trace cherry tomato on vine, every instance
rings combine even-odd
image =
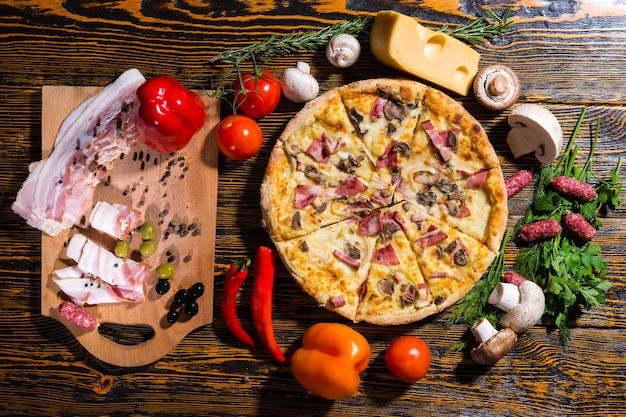
[[[281,96],[281,84],[271,72],[264,70],[254,73],[245,73],[241,75],[241,80],[237,80],[234,86],[235,102],[237,103],[239,110],[248,116],[256,119],[264,117],[272,113],[278,104]]]
[[[428,347],[424,341],[417,337],[413,336],[402,336],[393,341],[386,351],[385,358],[386,366],[392,375],[403,382],[410,383],[414,382],[424,377],[428,371],[430,366],[430,352]]]
[[[262,132],[259,126],[255,120],[247,116],[239,114],[233,114],[224,118],[219,124],[217,128],[217,144],[221,152],[229,158],[236,160],[242,160],[247,159],[257,154],[261,148],[263,139]]]

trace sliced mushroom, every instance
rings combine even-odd
[[[330,63],[339,68],[345,68],[350,66],[357,62],[361,52],[361,46],[358,40],[353,36],[345,33],[334,36],[327,45],[326,52],[326,56]]]
[[[515,158],[533,152],[538,161],[545,164],[551,163],[559,155],[563,142],[563,135],[561,126],[556,117],[549,110],[542,106],[537,104],[526,103],[513,107],[508,117],[508,123],[511,128],[507,137],[507,142]]]
[[[519,80],[516,74],[510,67],[500,64],[487,66],[478,72],[474,81],[473,86],[475,95],[479,103],[487,109],[500,111],[511,107],[519,98],[521,88]]]
[[[493,326],[486,318],[472,325],[471,330],[479,343],[479,345],[471,351],[471,357],[477,363],[483,365],[493,365],[513,348],[517,340],[517,335],[512,329],[508,328],[498,331]]]

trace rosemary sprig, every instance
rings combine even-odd
[[[231,66],[214,90],[210,97],[223,98],[228,92],[226,85],[234,73],[236,77],[241,77],[240,67],[244,62],[251,61],[256,72],[258,62],[265,62],[270,58],[276,56],[285,56],[293,53],[305,51],[314,51],[325,46],[334,36],[345,33],[356,37],[361,34],[368,33],[371,28],[372,17],[358,17],[351,21],[339,22],[318,30],[312,30],[299,33],[293,33],[281,37],[273,35],[260,42],[237,49],[228,50],[216,56],[208,62],[213,63],[223,63]]]
[[[482,16],[475,19],[471,20],[460,26],[452,27],[448,24],[444,24],[438,31],[443,32],[451,36],[469,43],[479,43],[486,39],[492,40],[510,30],[512,23],[510,19],[511,7],[509,7],[502,16],[498,16],[492,9],[487,8],[485,13],[494,21],[489,21],[486,16]]]
[[[339,22],[323,28],[319,30],[312,30],[299,33],[293,33],[280,37],[277,35],[273,35],[261,42],[238,49],[228,50],[214,57],[210,62],[220,62],[233,65],[239,65],[243,62],[249,60],[259,62],[265,61],[274,56],[283,56],[302,51],[314,51],[321,47],[325,48],[327,43],[335,36],[343,33],[357,36],[369,30],[373,19],[370,15],[365,17],[358,17],[351,21]]]

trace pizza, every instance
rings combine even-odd
[[[507,196],[499,160],[483,128],[458,102],[436,89],[412,80],[379,78],[359,81],[329,90],[310,102],[289,122],[272,150],[261,187],[262,224],[269,234],[283,263],[300,287],[320,305],[355,322],[363,321],[380,325],[393,325],[414,322],[441,311],[461,299],[488,269],[499,250],[507,222]]]

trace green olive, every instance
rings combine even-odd
[[[156,227],[154,223],[150,221],[147,221],[142,224],[141,229],[140,228],[142,238],[144,241],[153,240],[155,239],[157,230]]]
[[[141,243],[139,250],[140,252],[143,256],[149,256],[155,253],[156,252],[158,247],[157,243],[153,240],[147,240]]]
[[[176,271],[174,265],[170,263],[166,263],[159,265],[156,269],[156,274],[158,279],[172,279]]]
[[[114,249],[114,253],[117,257],[122,258],[128,256],[129,250],[130,245],[128,241],[118,241],[116,244]]]

